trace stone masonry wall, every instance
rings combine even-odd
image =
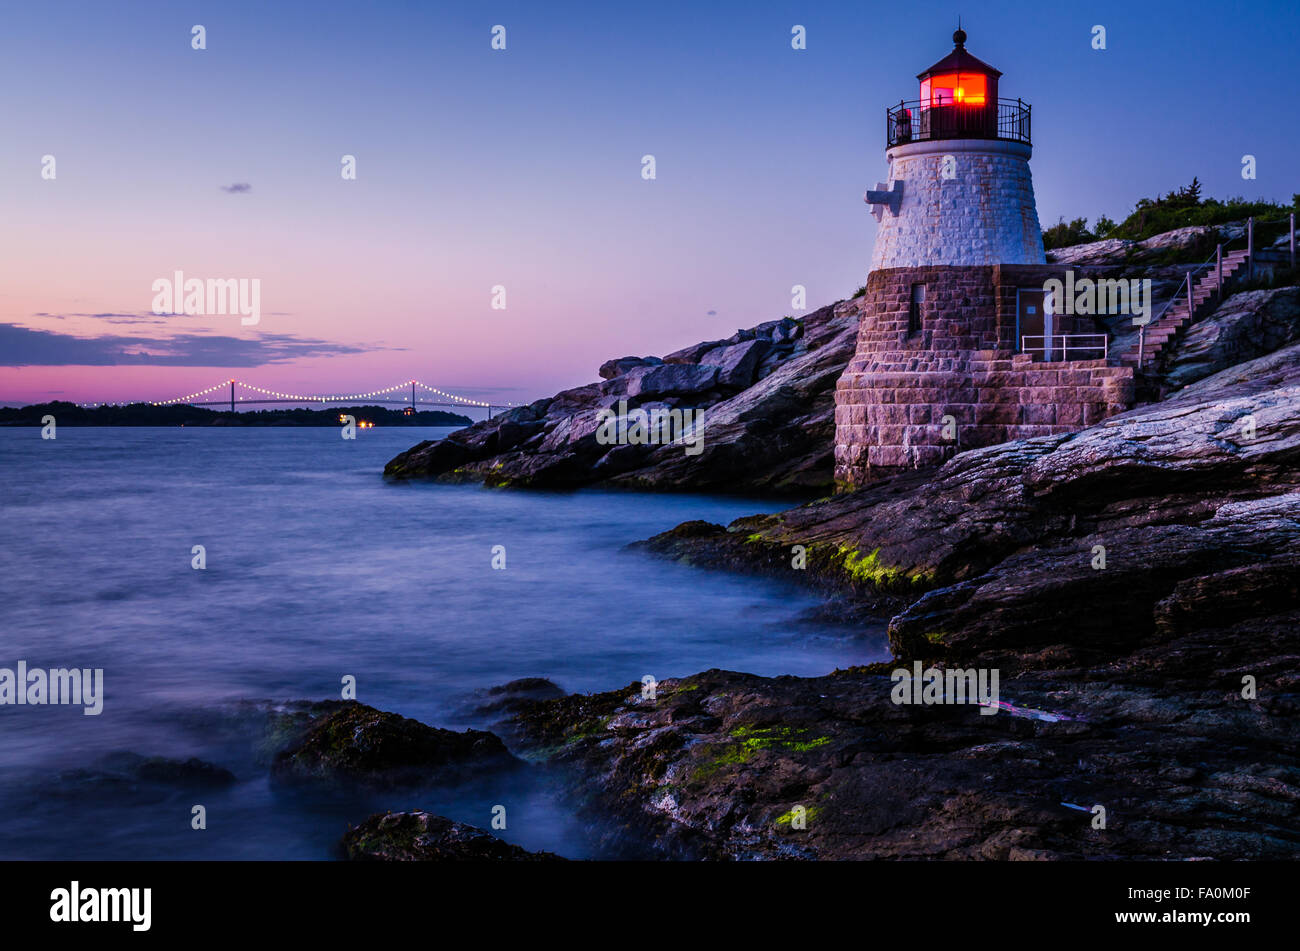
[[[1022,438],[1075,431],[1128,408],[1133,400],[1132,368],[1107,365],[1104,360],[1034,363],[1030,355],[1015,353],[1015,286],[1037,286],[1054,272],[1048,267],[926,267],[874,270],[868,277],[856,354],[838,381],[836,395],[836,480],[847,487],[902,468],[937,465],[960,450]],[[927,285],[921,332],[908,336],[908,310],[912,283]],[[944,427],[945,416],[952,416],[956,427]],[[1090,326],[1072,332],[1093,332]]]
[[[1029,167],[1030,147],[1021,143],[986,140],[945,140],[908,143],[888,150],[889,181],[904,183],[898,215],[883,211],[873,249],[871,269],[941,265],[1043,264],[1045,260]],[[952,177],[944,177],[945,161],[951,157]]]

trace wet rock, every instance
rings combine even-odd
[[[812,678],[764,678],[714,671],[661,685],[657,701],[646,703],[633,688],[584,698],[565,697],[519,712],[516,734],[588,780],[574,798],[646,833],[655,854],[718,858],[1259,859],[1300,855],[1300,764],[1292,722],[1300,702],[1300,344],[1194,382],[1165,402],[1142,407],[1075,434],[1020,441],[959,454],[937,471],[911,473],[775,515],[740,518],[727,527],[692,521],[635,546],[698,566],[752,572],[821,586],[893,617],[888,632],[897,663],[1001,672],[999,712],[985,717],[970,705],[900,706],[890,696],[889,663]],[[1095,804],[1107,809],[1106,830],[1090,826]],[[807,567],[794,571],[791,554],[803,548]]]
[[[101,757],[88,766],[62,770],[55,779],[44,777],[13,784],[24,809],[37,810],[51,808],[52,804],[71,802],[91,806],[105,803],[150,805],[168,802],[183,794],[208,793],[227,788],[237,781],[235,775],[221,766],[195,758],[177,759],[119,751]]]
[[[235,783],[235,776],[228,769],[192,757],[182,761],[161,757],[146,757],[131,753],[119,753],[106,758],[102,764],[104,768],[122,771],[140,781],[187,789],[203,789],[223,787]]]
[[[485,862],[520,861],[564,861],[561,857],[549,852],[531,852],[502,840],[481,829],[421,811],[376,814],[344,835],[341,844],[347,858],[356,861],[440,861]]]
[[[1259,606],[1264,614],[1287,608],[1290,588],[1280,579],[1300,566],[1296,544],[1300,499],[1300,345],[1190,385],[1173,399],[1122,414],[1079,433],[1018,441],[961,453],[935,472],[910,474],[776,515],[739,519],[725,530],[689,526],[658,536],[639,547],[696,565],[762,573],[851,593],[893,616],[890,642],[900,657],[947,650],[958,655],[999,646],[1010,649],[1067,644],[1075,651],[1126,649],[1153,630],[1159,617],[1178,617],[1177,599],[1204,589],[1206,575],[1256,565],[1254,582],[1271,593]],[[804,548],[807,568],[792,568],[795,544]]]
[[[1244,701],[1235,669],[1262,654],[1295,655],[1300,639],[1294,613],[1273,626],[1266,643],[1252,642],[1240,627],[1215,630],[1086,670],[1052,669],[1002,680],[999,693],[1010,711],[983,716],[974,704],[903,705],[893,702],[887,664],[811,678],[767,678],[716,670],[660,683],[655,700],[644,700],[637,684],[610,693],[567,697],[542,703],[518,716],[519,734],[575,776],[570,791],[575,807],[608,817],[605,848],[673,858],[750,859],[1087,859],[1288,858],[1300,853],[1300,756],[1290,739],[1297,674],[1285,665],[1257,668],[1271,700]],[[1107,829],[1092,829],[1092,806],[1106,807]],[[1217,653],[1204,647],[1215,642],[1236,646]]]
[[[482,716],[515,711],[537,701],[563,696],[565,692],[549,679],[538,677],[520,678],[488,689],[479,694],[473,708],[475,714]]]
[[[1300,493],[1221,505],[1212,516],[1193,525],[1151,525],[1138,530],[1101,531],[1060,545],[1043,545],[1005,560],[979,577],[928,593],[891,620],[890,637],[898,649],[918,652],[935,643],[962,655],[998,648],[1018,648],[1063,640],[1092,654],[1133,648],[1151,636],[1158,622],[1177,629],[1226,619],[1267,618],[1300,604]],[[1097,568],[1094,552],[1099,546],[1106,551],[1105,568]]]
[[[179,790],[202,790],[226,787],[234,783],[237,779],[228,769],[192,757],[184,760],[155,756],[148,757],[132,752],[120,751],[101,757],[91,768],[66,771],[61,776],[61,781],[75,786],[104,788],[149,785]]]
[[[190,728],[205,736],[219,735],[227,742],[251,742],[255,762],[268,767],[276,754],[300,742],[314,722],[346,707],[348,702],[340,700],[272,700],[244,699],[210,710],[203,710],[181,715],[182,722],[187,722]]]
[[[282,781],[395,786],[459,780],[488,771],[510,768],[519,764],[495,734],[470,729],[462,733],[430,727],[415,720],[350,701],[340,709],[314,721],[299,742],[276,755],[271,770],[273,778]]]

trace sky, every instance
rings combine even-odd
[[[1205,196],[1284,200],[1300,189],[1300,125],[1291,94],[1300,10],[1293,2],[1237,4],[1229,17],[1212,2],[912,4],[830,3],[519,3],[59,2],[5,5],[0,25],[0,402],[165,400],[235,377],[283,393],[362,393],[414,378],[478,400],[525,402],[595,380],[598,364],[614,356],[660,354],[791,313],[793,285],[805,286],[809,310],[851,295],[865,280],[875,226],[861,195],[885,177],[885,106],[918,96],[916,74],[948,53],[959,13],[970,52],[1003,71],[999,94],[1033,104],[1034,185],[1040,220],[1126,216],[1136,201],[1200,179]],[[238,315],[154,315],[155,282],[180,270],[187,278],[259,281],[260,322],[247,326]],[[1256,156],[1257,179],[1242,180],[1242,156]],[[791,49],[793,26],[806,28],[806,50]],[[1106,49],[1092,49],[1094,26],[1106,28]],[[194,25],[204,26],[206,49],[192,49]],[[355,156],[355,180],[342,177],[343,156]],[[491,48],[496,25],[505,27],[505,49]],[[644,155],[654,155],[655,178],[643,178]]]

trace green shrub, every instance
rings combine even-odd
[[[1062,217],[1057,224],[1042,230],[1043,243],[1046,250],[1084,243],[1095,240],[1096,236],[1087,230],[1087,218],[1077,218],[1067,224]]]
[[[1195,176],[1190,184],[1161,197],[1140,199],[1130,214],[1118,224],[1105,215],[1099,217],[1093,230],[1088,231],[1086,218],[1079,218],[1067,223],[1062,217],[1056,225],[1043,230],[1044,248],[1048,250],[1105,238],[1119,238],[1140,241],[1165,232],[1192,226],[1211,226],[1246,220],[1250,217],[1266,220],[1281,218],[1300,208],[1300,193],[1293,194],[1291,206],[1269,201],[1249,201],[1239,196],[1223,200],[1202,198],[1200,181]]]
[[[1138,201],[1133,212],[1113,230],[1115,237],[1143,240],[1157,234],[1189,226],[1209,226],[1244,220],[1250,217],[1269,219],[1284,215],[1292,209],[1271,201],[1249,201],[1239,196],[1222,200],[1201,198],[1201,185],[1195,176],[1190,185],[1155,199],[1144,198]]]

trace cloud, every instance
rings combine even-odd
[[[250,192],[252,186],[248,183],[235,183],[227,186],[225,185],[219,187],[224,191],[231,194],[240,194]]]
[[[190,317],[197,321],[206,315],[164,314],[150,312],[127,312],[73,313],[57,314],[42,312],[35,313],[31,316],[44,319],[65,320],[71,318],[84,318],[97,320],[112,324],[143,324],[174,325],[177,320]],[[293,312],[266,311],[262,316],[294,316]]]
[[[87,337],[0,323],[0,366],[124,366],[128,365],[234,367],[253,367],[284,362],[301,358],[352,355],[390,348],[341,344],[289,334],[264,333],[250,338],[182,333],[167,337],[124,336],[111,334]]]
[[[89,318],[113,324],[164,324],[171,321],[173,315],[160,315],[149,312],[123,313],[104,312],[100,313],[81,313],[55,314],[40,312],[32,316],[46,319],[65,320],[71,318]]]

